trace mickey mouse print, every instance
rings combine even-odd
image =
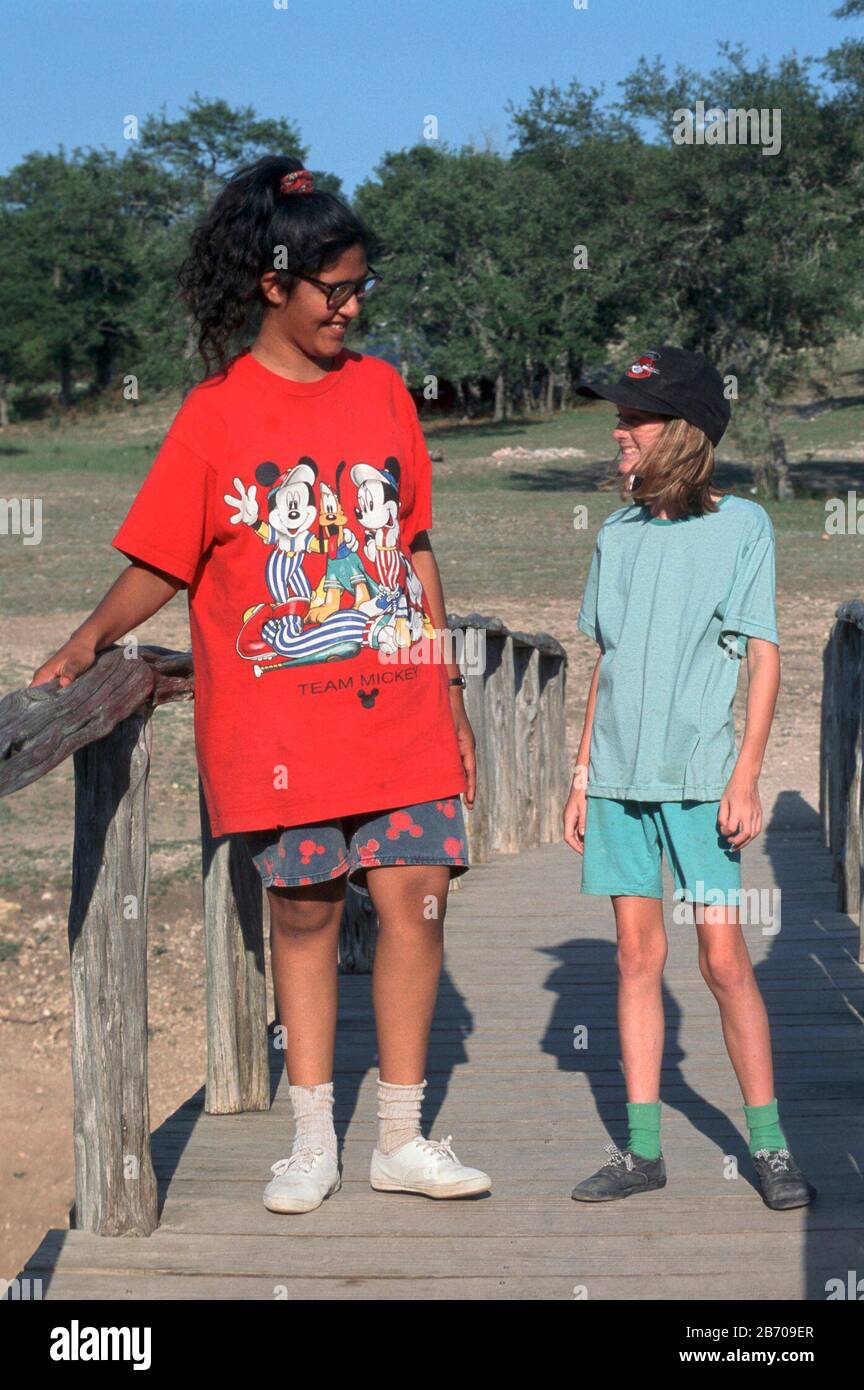
[[[400,548],[399,499],[400,464],[396,457],[388,457],[380,468],[361,461],[348,468],[344,460],[337,465],[334,488],[321,478],[315,461],[306,455],[283,473],[272,461],[260,464],[255,471],[255,482],[247,487],[239,477],[234,479],[234,491],[223,498],[232,510],[231,523],[246,525],[259,537],[267,554],[262,563],[262,592],[244,610],[236,647],[239,656],[251,662],[255,676],[289,665],[323,662],[356,656],[364,646],[393,653],[409,647],[423,636],[434,637],[434,628],[423,606],[423,590],[407,553]],[[347,472],[356,497],[350,522],[342,498]]]

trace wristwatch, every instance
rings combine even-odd
[[[467,684],[464,674],[460,674],[457,676],[451,677],[449,681],[449,685],[465,688]]]

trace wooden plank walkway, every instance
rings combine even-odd
[[[664,1151],[670,1178],[665,1190],[627,1202],[591,1207],[570,1201],[570,1187],[604,1161],[603,1144],[624,1139],[624,1097],[616,1035],[614,926],[609,900],[579,896],[577,859],[566,846],[546,846],[476,866],[449,899],[446,961],[430,1052],[425,1129],[435,1137],[451,1134],[459,1156],[493,1174],[494,1192],[471,1202],[434,1202],[418,1196],[377,1194],[368,1185],[368,1160],[374,1137],[374,1046],[368,977],[343,977],[337,1072],[337,1127],[344,1138],[344,1188],[314,1213],[296,1218],[270,1214],[260,1201],[271,1163],[289,1151],[291,1129],[281,1053],[271,1053],[274,1099],[270,1112],[221,1117],[204,1115],[202,1090],[154,1133],[154,1160],[164,1204],[160,1227],[150,1238],[102,1238],[78,1231],[50,1230],[21,1274],[42,1278],[44,1297],[59,1299],[629,1299],[825,1299],[825,1280],[864,1272],[864,986],[853,921],[835,912],[829,859],[810,828],[764,835],[744,856],[747,887],[782,890],[782,931],[770,936],[757,924],[746,932],[772,1023],[780,1111],[794,1152],[821,1192],[813,1208],[782,1214],[765,1209],[751,1181],[740,1094],[723,1046],[716,1007],[698,971],[693,925],[673,923],[667,896],[666,1048],[662,1081]],[[574,1049],[574,1028],[587,1027],[588,1048]]]

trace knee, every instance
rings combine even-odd
[[[403,933],[415,940],[419,933],[425,940],[434,941],[442,937],[447,908],[450,873],[446,866],[430,865],[401,865],[369,869],[367,883],[378,918],[379,934]]]
[[[332,926],[335,914],[341,915],[341,906],[325,900],[279,898],[274,901],[272,896],[270,918],[272,931],[282,937],[307,937]]]
[[[620,940],[617,949],[617,963],[619,976],[626,981],[654,978],[662,975],[667,953],[667,945],[664,937],[658,938],[640,936]]]
[[[714,994],[731,994],[748,986],[752,971],[748,955],[734,948],[712,946],[700,953],[699,961],[701,974]]]

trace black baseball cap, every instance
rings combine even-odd
[[[576,388],[578,394],[604,399],[623,407],[685,420],[702,430],[715,446],[719,443],[731,419],[731,408],[724,394],[722,377],[703,354],[671,346],[663,346],[644,353],[633,361],[619,381],[607,386],[582,384]]]

